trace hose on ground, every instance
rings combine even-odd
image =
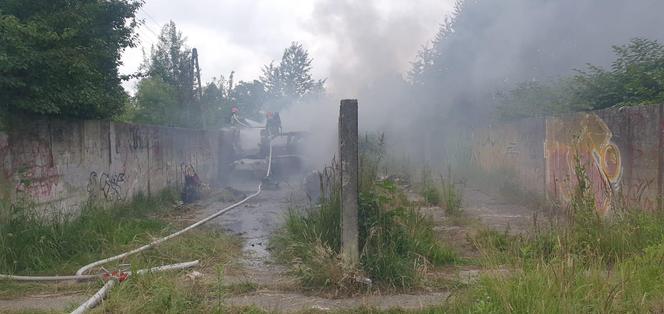
[[[78,275],[56,276],[28,276],[8,275],[0,274],[0,280],[26,281],[28,282],[45,281],[68,281],[72,280],[83,281],[88,281],[97,279],[101,278],[102,274],[94,275]]]
[[[82,267],[72,276],[21,276],[0,274],[0,280],[28,281],[56,281],[79,280],[81,281],[92,280],[104,277],[108,273],[103,273],[92,275],[86,275],[85,272],[92,268],[109,262],[118,260],[143,251],[153,247],[195,228],[243,204],[249,200],[257,196],[262,192],[263,181],[262,179],[257,188],[256,192],[248,196],[242,200],[222,209],[211,215],[181,230],[151,242],[145,245],[130,251],[91,263]],[[88,300],[82,304],[75,310],[71,313],[83,313],[99,304],[117,282],[119,278],[111,277],[104,286]],[[177,269],[189,268],[198,265],[198,261],[166,265],[147,269],[139,270],[135,273],[139,274]],[[272,154],[273,150],[271,140],[268,141],[269,148],[266,178],[271,175]],[[127,276],[131,274],[131,272],[127,272]]]
[[[143,251],[153,247],[193,229],[227,212],[230,210],[243,204],[249,200],[259,195],[262,191],[262,180],[259,184],[256,192],[248,196],[242,200],[227,207],[181,230],[159,239],[155,240],[150,243],[130,251],[124,253],[91,263],[80,268],[76,273],[76,275],[82,275],[90,269],[94,267],[118,260]],[[271,141],[268,141],[269,148],[267,169],[265,177],[269,177],[271,173],[272,153],[272,145]]]
[[[104,286],[85,302],[78,307],[78,308],[71,312],[73,314],[82,314],[95,307],[104,299],[109,292],[120,280],[116,277],[110,277],[108,281],[104,285]],[[137,275],[141,274],[154,273],[163,271],[184,269],[193,267],[199,264],[198,260],[188,262],[175,264],[165,265],[148,269],[143,269],[136,271]],[[126,274],[131,276],[131,271]]]
[[[91,268],[135,254],[148,249],[197,227],[223,214],[232,209],[241,205],[260,194],[262,191],[262,181],[258,186],[257,192],[250,195],[244,199],[221,210],[179,231],[133,250],[111,257],[88,264],[79,269],[75,275],[65,276],[25,276],[0,274],[0,280],[8,280],[28,282],[55,281],[68,281],[72,280],[85,281],[94,280],[100,278],[104,274],[88,275],[83,274]],[[269,149],[267,170],[265,178],[271,176],[272,151],[272,144],[269,140]]]

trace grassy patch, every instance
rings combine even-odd
[[[473,240],[482,253],[485,266],[492,268],[507,264],[512,271],[508,274],[487,273],[476,283],[461,291],[444,307],[444,312],[457,313],[594,313],[627,312],[634,313],[661,312],[664,308],[664,270],[661,266],[664,259],[664,213],[629,210],[618,211],[610,217],[600,217],[594,203],[594,197],[583,167],[576,166],[577,185],[571,204],[566,213],[564,221],[528,235],[513,236],[506,233],[487,230],[479,232]]]
[[[2,239],[6,245],[0,249],[7,253],[2,258],[15,260],[9,265],[16,265],[10,271],[18,270],[22,273],[71,274],[81,266],[97,259],[117,254],[144,244],[155,238],[172,232],[179,228],[170,223],[167,217],[174,199],[171,194],[166,193],[155,199],[138,198],[131,203],[105,209],[94,207],[85,208],[79,217],[67,220],[40,220],[37,216],[25,214],[13,217],[14,225],[3,227]],[[202,294],[200,302],[209,310],[208,300],[215,290],[209,283],[200,283],[184,277],[187,271],[161,273],[145,276],[134,276],[114,289],[109,299],[100,310],[108,312],[134,312],[133,308],[139,308],[149,312],[187,312],[185,305],[194,305],[198,294]],[[212,228],[200,227],[151,249],[121,261],[104,265],[105,269],[116,270],[120,263],[127,264],[133,270],[199,259],[202,263],[196,270],[206,274],[216,267],[230,263],[240,255],[241,244],[238,240]],[[10,298],[39,293],[81,292],[90,296],[101,286],[102,282],[47,284],[31,284],[0,281],[0,298]],[[15,237],[7,233],[23,234],[24,238]],[[40,242],[31,242],[35,239],[45,239]],[[31,251],[32,257],[23,253]],[[167,298],[172,298],[172,302],[165,302]]]
[[[377,180],[377,170],[382,154],[382,137],[373,140],[367,137],[360,146],[362,150],[360,161],[359,234],[361,252],[359,269],[347,264],[339,255],[340,245],[340,216],[339,195],[334,192],[322,199],[320,207],[303,210],[291,210],[287,217],[285,227],[271,240],[277,260],[291,265],[293,271],[301,280],[305,287],[314,288],[331,288],[340,293],[356,292],[369,288],[363,282],[362,277],[368,277],[377,287],[402,289],[416,286],[427,267],[451,263],[455,258],[455,254],[436,240],[433,232],[431,219],[420,213],[390,179]],[[336,182],[333,172],[326,182]]]
[[[168,228],[168,224],[150,215],[171,208],[175,199],[172,193],[166,192],[154,198],[139,196],[132,202],[108,208],[91,205],[84,207],[78,216],[55,215],[47,218],[42,217],[29,205],[17,205],[12,207],[9,220],[0,226],[0,272],[22,274],[71,274],[79,267],[102,256],[107,256],[148,240],[152,234],[161,234]]]

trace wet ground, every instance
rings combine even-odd
[[[244,240],[245,266],[262,267],[269,259],[268,245],[270,237],[282,224],[289,208],[300,208],[308,204],[308,199],[302,187],[302,181],[298,176],[279,181],[278,187],[264,188],[262,193],[244,204],[213,220],[210,224],[219,226],[223,230],[231,234],[239,236]],[[246,180],[239,182],[234,182],[231,188],[226,189],[227,193],[218,193],[219,195],[201,203],[201,208],[197,213],[199,220],[257,191],[259,181]]]

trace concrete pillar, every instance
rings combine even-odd
[[[353,264],[359,264],[358,213],[358,172],[359,168],[358,163],[358,101],[348,99],[341,100],[338,131],[339,135],[339,155],[341,196],[341,249],[342,257]]]

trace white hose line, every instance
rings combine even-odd
[[[200,264],[199,260],[194,261],[187,262],[165,265],[159,266],[146,269],[137,270],[136,273],[138,275],[166,271],[173,270],[177,270],[195,267]],[[131,270],[126,274],[132,275]]]
[[[28,282],[47,281],[68,281],[72,280],[83,281],[88,281],[98,279],[101,277],[101,274],[97,275],[78,275],[56,276],[28,276],[6,275],[0,274],[0,280],[26,281]]]
[[[91,263],[80,268],[76,273],[76,275],[82,275],[90,269],[103,264],[121,259],[148,249],[161,243],[180,235],[201,225],[223,214],[232,209],[241,205],[260,194],[262,191],[262,181],[258,186],[258,188],[256,192],[248,196],[242,200],[223,209],[181,230],[162,238],[155,240],[150,243],[130,251]],[[269,177],[271,173],[272,153],[272,144],[270,139],[269,144],[269,148],[268,163],[266,177]]]
[[[95,307],[105,298],[108,293],[115,285],[118,281],[118,279],[114,277],[108,280],[100,290],[99,290],[90,298],[73,311],[70,313],[75,314],[82,314]]]
[[[70,313],[75,314],[82,314],[95,307],[102,301],[113,287],[118,283],[118,279],[114,277],[111,277],[102,288],[98,291],[90,298],[76,309]],[[199,264],[198,260],[188,262],[175,264],[165,265],[148,269],[143,269],[136,271],[136,275],[141,274],[152,273],[171,270],[177,270],[189,268],[193,267]],[[131,271],[126,274],[131,275]]]
[[[88,275],[84,275],[90,268],[104,264],[113,261],[118,260],[145,250],[157,245],[165,241],[180,235],[209,221],[242,204],[258,195],[262,192],[262,181],[258,186],[257,192],[236,203],[221,210],[207,217],[202,220],[191,225],[186,228],[160,239],[154,241],[131,251],[91,263],[81,268],[72,276],[24,276],[0,274],[0,280],[7,280],[31,282],[46,281],[66,281],[70,280],[87,281],[96,279],[104,274]],[[266,177],[269,177],[271,173],[272,153],[272,144],[270,139],[269,147],[268,163]]]
[[[235,116],[234,115],[234,120],[240,125],[246,128],[263,129],[266,127],[258,126],[251,126],[241,121]]]
[[[114,256],[85,265],[76,272],[77,275],[81,275],[88,271],[91,268],[121,259],[148,249],[160,244],[168,240],[178,236],[199,226],[217,217],[234,208],[243,204],[247,201],[261,193],[260,185],[259,190],[255,193],[238,202],[227,207],[185,228],[167,236],[156,240],[150,243],[130,251]]]

